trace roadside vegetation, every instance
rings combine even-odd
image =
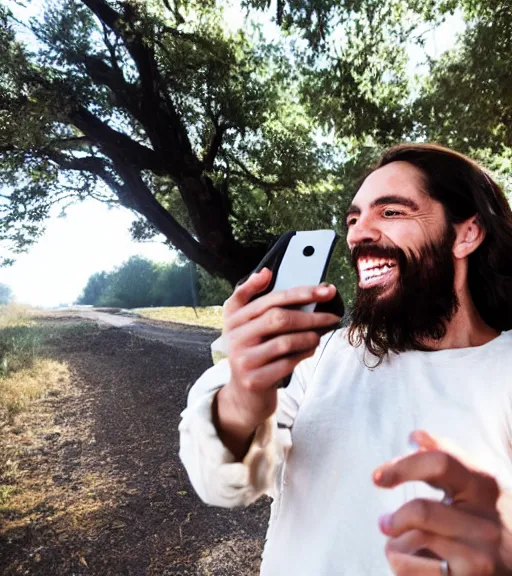
[[[174,322],[196,326],[222,329],[222,306],[194,307],[162,307],[137,309],[136,311],[140,316],[154,320]]]
[[[192,263],[179,260],[171,263],[158,263],[139,256],[133,256],[109,272],[101,271],[90,276],[81,294],[77,300],[77,304],[101,307],[134,308],[179,306],[177,307],[195,306],[208,306],[221,305],[233,290],[226,281],[212,276]]]
[[[31,311],[27,308],[12,304],[7,306],[0,306],[0,423],[13,423],[14,417],[27,406],[30,402],[39,398],[48,390],[58,385],[62,380],[65,370],[63,366],[41,356],[41,350],[44,340],[50,335],[48,329],[33,320]]]
[[[70,375],[67,365],[46,357],[43,348],[54,339],[63,337],[70,330],[83,330],[85,325],[71,326],[58,326],[50,323],[37,321],[34,310],[14,304],[0,306],[0,428],[2,432],[0,438],[0,512],[8,513],[11,499],[14,495],[20,495],[22,479],[18,471],[18,463],[21,456],[31,443],[32,430],[19,419],[25,412],[29,412],[34,404],[47,398],[60,396],[69,386]]]

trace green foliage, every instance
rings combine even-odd
[[[55,0],[46,4],[45,16],[28,24],[36,40],[28,43],[7,8],[0,7],[0,237],[16,253],[37,240],[52,204],[91,196],[108,203],[118,202],[134,211],[133,237],[145,241],[160,232],[189,259],[199,263],[206,271],[198,271],[201,304],[219,304],[231,290],[218,277],[234,282],[252,268],[268,246],[282,231],[333,227],[343,236],[343,215],[361,176],[383,148],[400,140],[436,140],[469,153],[489,166],[508,187],[511,179],[512,139],[511,61],[512,9],[507,0],[277,0],[240,0],[250,18],[242,31],[229,31],[220,2],[185,0],[172,4],[163,1]],[[111,306],[186,301],[187,269],[169,268],[158,273],[139,261],[128,276],[97,275],[90,279],[82,299]],[[455,49],[430,65],[430,73],[420,82],[407,74],[408,47],[425,44],[425,32],[458,9],[469,26]],[[353,288],[353,277],[343,239],[331,266],[333,276]],[[252,14],[271,10],[282,31],[278,39],[268,40],[265,29],[251,24]]]
[[[5,484],[0,484],[0,510],[8,503],[11,497],[16,490],[16,487],[11,485]]]
[[[94,274],[89,278],[82,294],[77,301],[78,304],[94,304],[98,303],[102,295],[106,292],[109,285],[109,274],[103,271]]]
[[[151,292],[151,306],[189,306],[193,304],[192,291],[192,286],[195,281],[195,277],[191,270],[191,264],[183,266],[173,265],[157,265],[155,277]]]
[[[154,263],[147,259],[135,256],[131,258],[112,272],[101,272],[93,274],[89,279],[81,295],[77,300],[77,304],[105,307],[138,308],[146,307],[193,306],[192,288],[196,282],[199,295],[198,306],[222,305],[232,292],[232,288],[228,282],[221,278],[212,276],[199,267],[197,277],[191,267],[191,263],[184,260],[178,263],[166,264]]]
[[[0,326],[0,378],[4,378],[8,376],[12,373],[32,366],[43,340],[43,332],[41,328],[36,326]]]
[[[283,47],[240,32],[232,33],[224,26],[222,12],[211,3],[180,3],[180,8],[170,12],[160,2],[58,1],[46,4],[45,18],[31,21],[30,27],[37,40],[30,47],[18,39],[13,18],[3,9],[0,84],[7,87],[0,96],[0,182],[7,190],[0,222],[1,238],[18,250],[24,249],[40,235],[51,205],[66,198],[75,201],[90,195],[106,202],[120,202],[144,217],[132,227],[135,237],[144,239],[162,231],[173,245],[186,252],[194,249],[195,260],[215,271],[214,261],[226,252],[244,254],[234,243],[266,244],[274,232],[267,228],[270,198],[303,186],[316,185],[328,172],[323,163],[328,150],[320,150],[313,137],[313,124],[298,100],[298,85]],[[221,253],[222,241],[209,244],[212,230],[217,227],[217,237],[230,246]],[[212,199],[208,201],[196,191],[211,186]],[[212,254],[199,257],[196,240]],[[161,207],[171,218],[161,218]]]
[[[431,74],[425,81],[422,94],[416,105],[419,116],[425,124],[429,137],[441,141],[462,151],[487,148],[495,154],[500,154],[504,147],[512,147],[512,70],[511,65],[512,43],[512,5],[506,0],[480,1],[462,1],[470,25],[455,49],[448,52],[437,62],[433,63]]]
[[[118,268],[114,273],[110,275],[108,285],[104,293],[100,295],[99,302],[99,306],[118,306],[128,308],[142,307],[150,305],[152,294],[152,289],[154,274],[154,265],[149,260],[138,257],[132,257],[125,263]]]
[[[201,307],[222,305],[225,301],[232,293],[233,289],[228,282],[218,277],[212,276],[200,268],[198,271],[199,297],[199,303]]]
[[[300,93],[310,115],[325,129],[340,138],[359,138],[362,142],[369,137],[383,144],[394,143],[413,129],[413,119],[409,105],[413,87],[407,74],[406,67],[410,45],[422,45],[425,40],[423,31],[427,22],[431,28],[442,20],[446,12],[453,8],[454,1],[446,0],[435,0],[426,3],[421,0],[279,0],[275,19],[285,32],[302,40],[294,44],[294,54],[302,75]],[[268,0],[243,0],[246,6],[267,11],[271,4]]]
[[[102,272],[93,274],[89,279],[77,303],[108,307],[135,308],[154,306],[188,306],[192,304],[190,270],[188,266],[180,266],[176,264],[156,264],[145,258],[134,256],[110,273]]]

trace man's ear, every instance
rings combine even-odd
[[[476,215],[471,218],[461,223],[454,225],[456,236],[453,248],[453,254],[455,258],[461,259],[465,258],[475,251],[482,243],[486,235],[486,231],[480,221],[479,217]]]

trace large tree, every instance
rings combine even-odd
[[[29,27],[36,40],[29,45],[12,16],[4,9],[2,16],[0,58],[0,183],[4,185],[0,239],[10,240],[16,249],[35,240],[53,202],[90,196],[126,206],[142,217],[133,226],[134,236],[146,239],[159,231],[188,258],[234,283],[255,265],[277,233],[306,220],[310,226],[332,226],[333,206],[327,206],[337,191],[337,206],[345,184],[337,177],[341,156],[333,146],[319,145],[314,128],[330,125],[329,110],[337,109],[337,136],[347,140],[382,135],[391,138],[389,123],[405,94],[399,40],[405,33],[404,12],[398,0],[391,2],[392,10],[384,9],[377,0],[338,3],[335,11],[346,41],[335,62],[341,76],[333,78],[315,63],[316,50],[327,63],[333,60],[322,40],[328,35],[334,3],[303,14],[301,3],[278,3],[277,22],[288,32],[292,25],[302,29],[310,47],[304,52],[291,42],[274,43],[226,31],[221,10],[214,2],[151,0],[147,2],[104,0],[56,0],[47,4],[44,20],[30,22]],[[266,9],[268,2],[245,2],[254,9]],[[319,199],[324,203],[320,211],[311,208]]]
[[[492,145],[494,151],[508,138],[506,97],[508,52],[492,42],[510,42],[507,24],[500,21],[496,35],[483,33],[493,22],[492,9],[508,18],[505,0],[494,0],[490,11],[483,0],[338,0],[240,0],[248,11],[274,12],[274,19],[283,31],[279,42],[243,32],[229,32],[218,0],[147,0],[49,0],[44,19],[27,24],[36,40],[28,42],[28,36],[5,8],[0,14],[0,235],[18,250],[36,239],[53,203],[91,196],[107,202],[119,202],[139,216],[132,228],[135,237],[146,240],[159,232],[188,258],[233,283],[252,269],[276,234],[290,228],[340,226],[344,207],[362,171],[384,146],[405,138],[435,138],[455,143],[463,141],[468,150]],[[489,55],[498,50],[500,58],[486,63],[499,87],[487,87],[487,93],[498,99],[493,118],[480,123],[464,121],[469,101],[488,102],[474,86],[485,86],[476,51],[460,47],[459,55],[436,65],[417,103],[412,100],[411,81],[406,72],[407,46],[424,40],[420,28],[427,22],[434,26],[458,6],[473,24],[463,46],[485,35],[485,42],[474,42]],[[459,81],[466,101],[450,105]],[[320,144],[319,133],[330,134],[329,144]],[[340,263],[343,274],[347,270],[346,261]]]
[[[104,201],[121,203],[141,216],[132,229],[136,237],[146,238],[160,232],[189,259],[234,283],[259,261],[273,236],[266,207],[280,191],[295,192],[299,186],[317,186],[325,177],[324,154],[313,138],[311,124],[294,97],[295,77],[280,48],[268,44],[252,45],[242,33],[232,34],[223,31],[220,12],[207,2],[176,3],[93,0],[65,0],[47,4],[44,21],[32,21],[29,26],[37,40],[30,46],[18,39],[13,17],[5,9],[2,15],[0,58],[0,182],[3,186],[1,237],[19,247],[33,241],[54,202],[92,196]]]

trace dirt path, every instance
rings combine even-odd
[[[72,385],[68,393],[40,401],[20,420],[18,436],[31,439],[25,447],[20,439],[20,468],[23,489],[31,498],[16,510],[0,511],[0,574],[125,576],[212,575],[239,576],[257,574],[263,538],[268,520],[268,501],[262,501],[244,510],[223,510],[204,506],[195,495],[178,457],[178,417],[185,404],[185,390],[210,363],[208,345],[217,335],[208,330],[208,337],[200,331],[176,329],[163,333],[164,326],[136,326],[132,323],[124,328],[92,326],[52,343],[47,352],[49,356],[67,363],[72,373]],[[73,322],[62,318],[56,322]]]
[[[77,307],[54,312],[52,316],[70,319],[82,319],[91,320],[101,326],[108,326],[124,328],[144,338],[175,345],[181,344],[206,349],[219,334],[218,330],[165,321],[152,320],[121,313],[114,313],[92,308]]]

